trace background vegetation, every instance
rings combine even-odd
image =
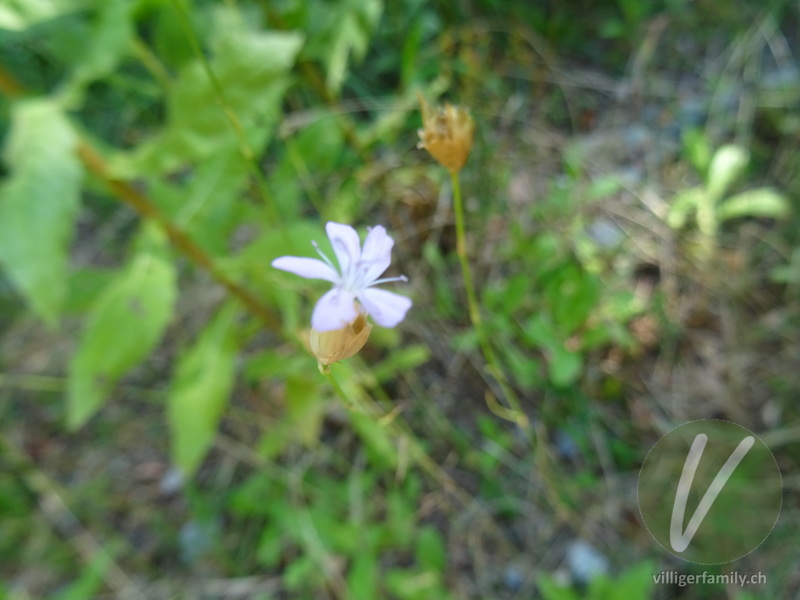
[[[796,151],[800,131],[799,10],[790,0],[628,0],[512,3],[499,1],[265,0],[3,0],[0,4],[0,112],[4,143],[0,216],[0,596],[12,598],[239,598],[430,599],[795,598],[800,591],[796,468],[800,459],[797,399],[800,352],[800,156]],[[731,565],[703,567],[678,561],[658,547],[643,528],[636,503],[637,472],[650,446],[670,428],[699,417],[729,419],[756,431],[774,451],[784,476],[784,507],[777,528],[760,548],[734,565],[741,573],[765,572],[768,583],[751,588],[653,585],[659,570],[730,572]],[[390,275],[405,273],[414,306],[398,329],[375,328],[361,355],[333,367],[333,380],[321,375],[303,345],[312,307],[323,288],[269,267],[277,255],[308,255],[327,221],[386,226],[396,243]],[[469,255],[484,322],[503,373],[490,376],[469,317],[456,249],[449,177],[417,148],[417,92],[469,106],[477,124],[476,143],[462,175]],[[498,376],[518,395],[528,426],[507,421]]]

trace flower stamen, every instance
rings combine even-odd
[[[312,240],[311,243],[317,252],[326,264],[338,272],[338,270],[327,255],[323,252],[316,241]]]
[[[385,283],[397,281],[408,282],[408,278],[404,275],[399,275],[401,276],[390,277],[378,279],[373,281],[371,285],[375,285]]]

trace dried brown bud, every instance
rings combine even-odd
[[[417,93],[420,101],[423,123],[423,128],[418,131],[420,139],[418,147],[426,149],[440,164],[453,173],[459,172],[466,162],[472,146],[474,134],[474,122],[467,109],[447,104],[443,107],[431,107],[420,93]]]
[[[353,321],[343,328],[336,330],[320,332],[312,328],[309,334],[309,344],[311,352],[316,357],[321,372],[327,373],[329,366],[334,363],[351,357],[358,353],[368,340],[372,327],[367,321],[367,313],[357,304],[358,315]]]

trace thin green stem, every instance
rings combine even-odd
[[[463,203],[459,180],[457,172],[451,172],[451,177],[453,192],[455,218],[456,222],[457,252],[461,266],[468,302],[468,309],[471,322],[478,331],[482,330],[482,323],[467,253]]]
[[[456,227],[456,248],[460,263],[467,297],[470,320],[478,336],[480,346],[490,374],[497,382],[510,408],[500,405],[494,397],[487,392],[486,399],[488,407],[496,414],[502,418],[514,422],[522,428],[528,428],[528,419],[521,409],[521,405],[514,391],[508,382],[486,333],[481,317],[479,306],[471,272],[467,251],[463,203],[458,173],[451,170],[451,176]]]
[[[515,423],[530,435],[530,440],[534,447],[534,459],[544,477],[547,496],[560,518],[566,522],[571,522],[572,511],[560,498],[558,487],[552,477],[551,462],[543,442],[544,431],[541,424],[536,425],[535,431],[529,428],[529,420],[522,410],[518,397],[507,380],[489,338],[482,320],[472,277],[467,251],[463,203],[459,180],[457,172],[451,172],[456,226],[457,252],[461,266],[467,297],[470,320],[477,333],[480,346],[490,374],[498,383],[509,407],[501,405],[488,389],[484,395],[488,408],[499,417]],[[425,467],[425,463],[420,461],[421,466]]]
[[[168,71],[155,54],[136,34],[132,40],[132,46],[133,53],[140,61],[162,88],[165,93],[172,87],[171,78]]]
[[[345,405],[348,410],[356,410],[355,404],[348,394],[344,390],[341,385],[333,374],[329,365],[323,374],[324,374],[336,393]]]

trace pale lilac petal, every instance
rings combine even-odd
[[[357,314],[354,302],[355,298],[354,294],[345,291],[338,288],[334,288],[322,296],[317,303],[312,314],[312,328],[320,332],[335,330],[340,329],[348,324],[356,318]]]
[[[358,294],[358,298],[367,311],[378,324],[384,327],[390,328],[394,327],[403,320],[407,312],[412,305],[412,301],[408,298],[388,291],[376,288],[368,288],[363,290]]]
[[[347,279],[348,273],[355,266],[361,255],[360,248],[360,240],[357,232],[350,226],[329,221],[326,225],[326,231],[329,238],[338,261],[343,278]]]
[[[308,279],[323,279],[335,283],[339,281],[339,276],[333,268],[321,260],[312,258],[288,256],[284,256],[273,260],[271,264],[274,268],[280,269]]]
[[[377,279],[389,266],[391,262],[391,253],[394,242],[392,238],[388,236],[384,227],[379,225],[370,229],[364,243],[359,266],[359,280],[368,285]]]

